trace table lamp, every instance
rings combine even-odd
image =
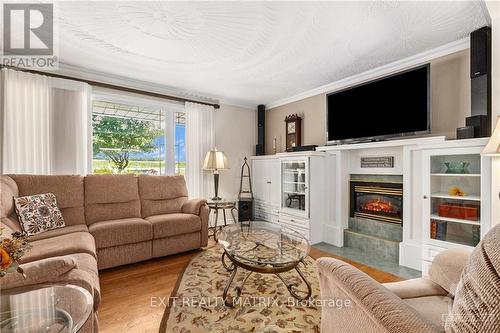
[[[228,159],[224,152],[216,150],[218,149],[214,147],[214,150],[208,151],[205,157],[203,166],[203,170],[208,170],[213,171],[214,179],[215,195],[211,200],[222,200],[218,195],[219,175],[219,170],[229,169]]]
[[[488,142],[481,153],[481,155],[486,156],[496,156],[496,157],[500,156],[500,116],[498,117],[497,118],[497,122],[494,130]],[[499,196],[500,198],[500,194],[499,192]]]
[[[496,126],[488,142],[481,153],[481,155],[486,156],[500,156],[500,115],[498,118],[497,116],[497,121]]]

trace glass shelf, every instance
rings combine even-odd
[[[467,174],[451,173],[433,173],[430,175],[438,177],[479,177],[482,175],[478,174],[472,173]]]
[[[281,196],[282,207],[288,209],[304,212],[306,211],[306,192],[307,188],[306,165],[306,160],[282,160],[282,178],[281,183],[282,187]]]
[[[474,225],[480,225],[480,221],[479,220],[475,221],[468,220],[455,218],[442,217],[437,215],[431,215],[431,219],[434,220],[444,221],[449,222],[460,223]]]
[[[439,198],[452,200],[471,201],[480,201],[480,196],[478,195],[474,195],[454,196],[450,195],[446,193],[432,193],[431,196],[431,198]]]

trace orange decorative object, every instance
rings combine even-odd
[[[449,191],[449,195],[452,196],[465,196],[465,192],[464,192],[458,187],[452,187]]]
[[[442,217],[454,218],[475,221],[479,221],[479,207],[471,205],[457,205],[446,203],[438,205],[438,215]]]
[[[1,278],[10,272],[16,271],[24,275],[22,268],[19,265],[21,257],[25,255],[26,252],[30,250],[31,246],[28,241],[27,237],[23,234],[19,232],[12,233],[10,237],[3,237],[2,234],[4,228],[0,227],[0,278]]]
[[[0,248],[0,267],[3,269],[8,269],[9,267],[12,263],[12,259],[7,251],[6,251],[2,248]]]

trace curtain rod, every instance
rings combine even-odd
[[[34,70],[27,69],[11,66],[4,65],[0,65],[0,69],[4,68],[16,70],[34,74],[44,75],[57,78],[72,80],[86,83],[90,85],[105,88],[113,89],[122,91],[127,92],[139,94],[171,100],[181,102],[191,102],[206,105],[213,106],[215,110],[220,108],[220,105],[215,103],[211,103],[195,100],[174,96],[153,92],[132,88],[96,81],[79,78],[63,75],[53,73]]]

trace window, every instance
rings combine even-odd
[[[185,174],[185,113],[178,107],[169,108],[168,104],[146,105],[133,100],[127,101],[126,99],[117,101],[112,98],[95,97],[92,104],[93,150],[92,170],[94,174],[132,173],[137,174]]]
[[[181,175],[185,175],[186,163],[185,138],[186,120],[185,113],[177,111],[175,113],[175,170],[175,174]]]

